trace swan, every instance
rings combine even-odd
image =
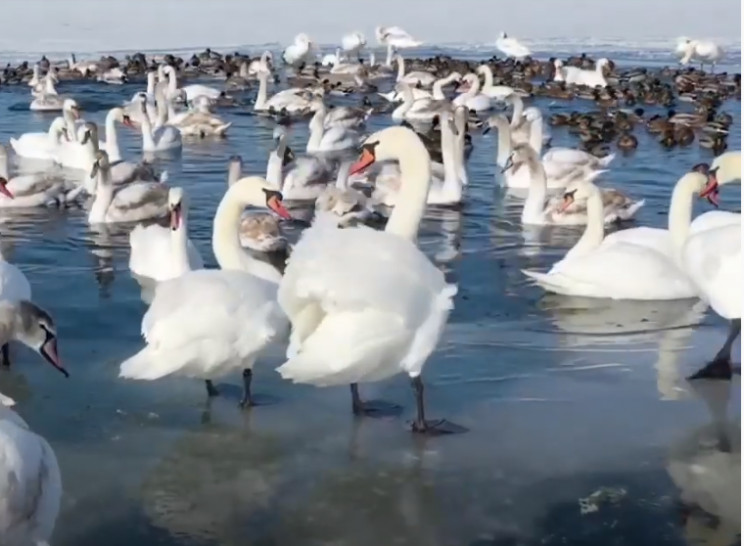
[[[371,219],[378,214],[373,200],[368,198],[359,190],[349,187],[348,178],[352,165],[352,161],[343,161],[338,171],[335,185],[326,187],[315,201],[315,215],[326,215],[335,219],[340,227],[345,227],[359,221],[364,222]]]
[[[556,82],[562,82],[576,84],[580,77],[579,75],[583,69],[575,66],[564,66],[564,62],[557,58],[553,63],[555,69],[553,79]]]
[[[216,115],[210,110],[211,100],[202,95],[198,97],[193,101],[191,109],[185,112],[176,113],[173,107],[173,101],[167,101],[168,114],[167,118],[168,124],[177,128],[181,132],[183,136],[196,136],[203,138],[210,136],[223,137],[232,124],[231,122],[226,122]]]
[[[563,76],[567,84],[584,85],[590,87],[607,87],[607,82],[603,73],[604,67],[609,64],[609,60],[605,58],[600,58],[596,63],[595,68],[591,70],[585,69],[567,70],[568,67],[562,68]]]
[[[16,155],[24,159],[33,159],[38,160],[53,161],[62,139],[68,140],[66,120],[60,116],[53,120],[47,132],[33,132],[25,133],[17,138],[10,138],[10,144]]]
[[[431,175],[428,153],[416,134],[408,128],[395,126],[375,133],[366,139],[361,157],[352,167],[352,173],[363,170],[376,161],[395,160],[400,162],[404,183],[400,191],[400,200],[382,232],[362,226],[352,229],[338,229],[336,223],[320,217],[303,234],[294,249],[279,287],[278,301],[292,324],[288,360],[277,369],[284,379],[321,386],[351,384],[353,413],[371,412],[373,408],[364,404],[359,397],[357,383],[382,380],[402,371],[410,376],[416,399],[417,413],[412,429],[420,433],[438,433],[436,424],[426,420],[421,372],[427,358],[433,352],[452,308],[456,287],[447,283],[443,275],[416,246],[415,241],[426,204]],[[364,290],[359,290],[359,280],[363,278]]]
[[[439,101],[448,100],[443,91],[444,87],[452,83],[461,81],[462,77],[460,73],[456,72],[452,72],[448,76],[436,80],[432,86],[431,91],[416,87],[410,88],[413,94],[414,100],[425,99],[431,99]],[[378,95],[390,102],[399,102],[404,100],[403,94],[394,89],[387,93],[378,93]]]
[[[450,107],[449,101],[437,101],[429,99],[421,99],[415,102],[411,88],[406,82],[399,82],[395,87],[396,92],[401,93],[404,99],[402,104],[397,107],[391,114],[392,119],[396,121],[407,120],[414,121],[429,122],[443,110]]]
[[[255,360],[268,345],[284,336],[288,323],[276,300],[280,274],[268,264],[252,258],[240,247],[238,227],[241,215],[245,206],[266,206],[285,219],[291,217],[282,204],[281,194],[273,190],[266,181],[258,177],[246,177],[232,185],[221,200],[214,219],[212,246],[220,269],[189,271],[179,277],[158,284],[152,303],[143,319],[142,332],[146,344],[144,348],[121,364],[119,377],[152,381],[170,375],[178,375],[205,380],[209,397],[218,394],[211,380],[242,367],[244,391],[240,406],[246,407],[254,404],[251,394],[252,370]]]
[[[587,215],[587,226],[581,238],[547,273],[521,270],[526,276],[548,291],[564,295],[585,297],[636,300],[666,300],[692,298],[697,297],[697,291],[684,272],[671,260],[650,248],[627,243],[604,243],[604,215],[601,193],[594,184],[582,181],[566,187],[564,195],[564,208],[571,206],[573,202],[586,199]]]
[[[476,72],[484,77],[484,84],[480,92],[485,95],[493,99],[504,101],[509,96],[515,92],[513,87],[502,85],[494,85],[494,79],[493,72],[490,66],[484,63],[477,68]]]
[[[143,115],[141,105],[142,100],[146,101],[147,105],[147,115],[151,123],[155,123],[157,119],[157,111],[155,103],[157,75],[156,70],[150,70],[147,74],[147,84],[146,91],[141,91],[134,94],[131,100],[127,102],[123,105],[125,115],[127,115],[133,123],[142,124]]]
[[[512,57],[518,59],[523,59],[523,58],[531,55],[530,50],[516,39],[508,36],[505,32],[501,32],[496,41],[496,48],[508,57]]]
[[[360,52],[367,44],[366,38],[363,33],[355,30],[354,32],[344,35],[341,41],[341,47],[347,58],[350,58],[358,56]]]
[[[278,113],[284,111],[288,114],[299,115],[309,112],[312,106],[312,101],[305,97],[297,94],[293,91],[275,95],[268,99],[268,81],[270,73],[263,70],[257,74],[259,81],[259,87],[254,105],[254,110],[258,112],[274,112]]]
[[[372,108],[359,108],[348,106],[336,106],[328,110],[323,120],[323,125],[325,129],[329,129],[333,127],[352,128],[359,127],[364,124],[372,112]],[[322,103],[322,98],[317,101]]]
[[[248,66],[248,74],[252,76],[256,75],[261,71],[270,71],[273,61],[273,55],[271,51],[265,50],[259,58],[252,61]]]
[[[178,85],[176,69],[170,65],[164,65],[162,71],[163,76],[167,79],[167,91],[164,96],[168,99],[172,99],[176,98],[180,91],[184,93],[187,101],[192,101],[201,96],[205,96],[210,99],[215,100],[224,96],[224,92],[218,89],[200,84],[192,84],[184,86],[179,89]],[[157,94],[157,85],[156,88],[156,99],[158,99]]]
[[[709,171],[706,164],[694,166],[693,171],[702,174],[696,175],[685,175],[678,180],[673,189],[669,208],[667,229],[653,228],[643,226],[618,231],[606,236],[605,241],[630,243],[651,248],[673,260],[679,262],[681,249],[688,237],[703,231],[740,222],[740,214],[723,211],[711,211],[701,214],[692,221],[693,196],[702,192],[705,188]],[[730,157],[734,162],[733,169],[737,169],[735,161],[738,154],[740,170],[740,152],[730,152]],[[727,159],[725,154],[716,159],[721,164],[721,158]]]
[[[514,145],[529,142],[531,127],[530,122],[524,118],[524,102],[519,94],[514,93],[506,97],[506,102],[512,105],[512,117],[510,121],[510,138]]]
[[[239,230],[241,246],[260,252],[276,252],[286,250],[287,242],[280,225],[275,216],[269,213],[258,213],[254,211],[249,211],[241,217]],[[241,156],[232,156],[228,168],[228,188],[242,178],[243,162]]]
[[[30,111],[58,111],[63,110],[65,98],[59,95],[54,84],[55,80],[52,74],[47,74],[42,80],[42,87],[39,92],[32,91],[34,97],[29,106]]]
[[[396,81],[399,83],[404,83],[415,86],[431,87],[437,78],[432,73],[424,71],[414,71],[407,73],[405,71],[405,59],[400,55],[396,55],[394,59],[397,63],[397,72]]]
[[[521,218],[522,224],[545,225],[553,224],[560,225],[581,225],[588,223],[587,208],[578,206],[575,200],[570,206],[566,206],[564,200],[551,200],[546,203],[547,191],[547,179],[545,171],[539,157],[529,145],[522,144],[515,147],[507,163],[507,168],[524,164],[530,179],[528,194],[523,207]],[[603,222],[608,223],[632,218],[639,209],[644,205],[644,201],[635,201],[616,190],[610,189],[601,189],[600,194],[603,207]],[[593,177],[576,168],[570,176],[567,185],[576,185],[577,181],[590,181]]]
[[[292,67],[298,67],[309,60],[311,57],[311,51],[314,44],[307,34],[301,33],[296,35],[292,44],[287,47],[282,54],[282,59],[284,63]]]
[[[359,134],[343,126],[332,126],[327,129],[325,127],[327,112],[326,107],[321,98],[319,99],[313,105],[315,112],[309,123],[309,128],[310,134],[306,148],[307,153],[318,153],[341,152],[355,148],[359,145],[360,139]]]
[[[89,212],[88,219],[90,224],[105,223],[134,222],[165,217],[168,213],[167,201],[168,197],[168,188],[163,184],[156,182],[133,182],[116,191],[111,176],[111,165],[107,153],[100,149],[96,154],[96,158],[89,178],[95,179],[94,199]]]
[[[145,152],[165,152],[179,150],[182,148],[182,138],[181,133],[178,128],[166,123],[167,119],[167,108],[165,104],[165,98],[159,89],[157,98],[158,122],[154,128],[147,114],[146,100],[141,100],[142,124],[141,122],[142,144],[142,150]]]
[[[45,206],[51,204],[59,204],[64,202],[65,186],[64,182],[61,178],[45,172],[25,175],[18,175],[10,179],[8,172],[8,153],[6,147],[0,144],[0,208],[24,208]]]
[[[42,80],[40,63],[36,62],[34,65],[32,71],[32,77],[28,82],[28,86],[32,88],[32,93],[34,92],[33,89],[40,85],[41,85]]]
[[[472,73],[464,75],[463,80],[467,85],[467,90],[453,99],[452,104],[456,106],[465,105],[469,110],[473,110],[478,112],[492,109],[491,98],[487,95],[483,94],[480,90],[481,86],[479,78],[477,74]]]
[[[289,201],[315,200],[325,188],[329,178],[327,164],[319,156],[295,157],[291,163],[285,163],[285,155],[287,151],[287,135],[285,131],[279,129],[275,134],[276,147],[270,154],[267,164],[266,179]]]
[[[407,32],[401,28],[396,26],[385,27],[381,26],[376,26],[375,31],[376,37],[379,44],[398,49],[413,48],[421,46],[423,42],[416,40]]]
[[[709,221],[705,229],[701,229],[687,238],[681,253],[682,267],[697,288],[699,296],[720,316],[730,322],[730,329],[724,344],[709,364],[691,378],[709,378],[730,379],[733,369],[731,358],[731,349],[741,332],[741,290],[742,268],[741,237],[741,214],[732,214],[726,222],[716,221],[716,227]],[[708,183],[699,196],[706,197],[718,191],[720,185],[741,179],[741,152],[731,152],[718,157],[713,163]]]
[[[96,77],[96,81],[101,82],[112,85],[121,85],[125,83],[128,79],[126,75],[123,70],[119,67],[114,67],[107,70],[99,70]]]
[[[139,224],[131,231],[129,239],[130,245],[129,269],[136,275],[149,278],[159,282],[177,277],[189,271],[203,268],[203,261],[198,251],[188,237],[188,204],[185,191],[177,186],[168,190],[168,207],[170,218],[170,224],[168,228],[155,224],[147,226]]]
[[[724,52],[722,48],[714,42],[710,40],[697,40],[682,38],[678,42],[676,51],[681,57],[680,64],[684,65],[688,64],[691,60],[698,60],[701,64],[701,71],[705,64],[710,64],[714,72],[715,66],[724,56]]]

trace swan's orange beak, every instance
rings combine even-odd
[[[128,115],[124,115],[123,118],[123,125],[130,128],[135,128],[135,126],[131,119]]]
[[[367,168],[375,162],[375,157],[373,153],[368,149],[363,149],[363,150],[358,160],[352,165],[348,175],[353,175],[357,174],[361,172]]]
[[[719,185],[717,179],[716,173],[714,170],[708,173],[708,181],[704,189],[700,192],[699,197],[702,198],[706,198],[710,203],[716,207],[718,207],[720,203],[719,198]]]
[[[291,219],[292,217],[288,210],[283,206],[281,199],[277,196],[271,196],[267,201],[267,207],[273,211],[279,216],[284,219]]]
[[[0,178],[0,193],[4,194],[6,196],[11,199],[14,199],[14,196],[7,187],[8,182],[5,178],[1,177]]]
[[[181,208],[180,203],[171,209],[170,218],[170,225],[171,229],[175,231],[180,227],[181,219]]]
[[[559,207],[559,211],[560,213],[564,213],[574,202],[574,198],[573,194],[564,194],[563,201]]]

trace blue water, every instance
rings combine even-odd
[[[117,380],[118,364],[141,347],[140,322],[145,309],[137,282],[129,275],[127,230],[90,230],[83,210],[44,211],[1,217],[0,240],[5,258],[21,266],[32,283],[34,299],[54,315],[59,329],[61,354],[73,376],[67,381],[28,351],[15,347],[15,367],[0,373],[0,390],[18,401],[18,412],[55,448],[63,474],[65,491],[54,546],[133,545],[333,545],[490,546],[554,544],[682,545],[696,536],[724,532],[698,511],[684,516],[679,498],[695,499],[695,494],[670,478],[668,467],[716,454],[715,432],[726,423],[735,428],[735,463],[714,470],[735,492],[739,490],[740,381],[693,390],[683,379],[719,349],[727,324],[694,302],[640,303],[577,300],[548,296],[525,281],[520,268],[548,268],[578,239],[581,227],[524,232],[519,221],[520,202],[496,188],[494,136],[474,134],[466,203],[462,210],[430,210],[422,226],[420,246],[460,288],[449,324],[424,373],[431,417],[444,417],[469,429],[465,434],[430,439],[414,438],[404,429],[414,404],[404,376],[363,387],[364,395],[402,403],[402,417],[356,420],[350,414],[348,389],[295,386],[282,382],[274,368],[282,362],[279,350],[267,355],[256,365],[256,391],[265,404],[246,412],[237,409],[239,377],[228,378],[234,387],[207,407],[202,382],[171,378],[149,383]],[[227,157],[241,153],[247,173],[264,173],[273,126],[243,107],[220,111],[232,124],[228,140],[187,143],[180,158],[162,162],[171,184],[186,187],[190,196],[190,236],[212,266],[211,219],[225,188]],[[630,155],[618,154],[603,183],[647,200],[636,225],[663,226],[672,184],[692,165],[713,157],[697,145],[666,151],[639,130],[640,147]],[[0,93],[0,139],[46,129],[53,116],[27,112],[28,89],[5,86]],[[112,86],[63,83],[59,92],[77,97],[89,119],[102,123],[107,109],[132,96],[143,84]],[[740,148],[740,104],[732,101],[722,108],[736,117],[729,149]],[[546,112],[588,108],[586,102],[535,101]],[[139,135],[121,128],[126,158],[138,158]],[[596,511],[582,515],[579,500],[599,490],[606,492]],[[741,202],[735,187],[723,192],[723,208],[739,211]],[[292,129],[293,148],[302,150],[308,133],[303,123]],[[564,129],[552,130],[555,145],[574,144]],[[371,119],[370,131],[390,123],[387,115]]]

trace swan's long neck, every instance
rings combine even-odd
[[[455,142],[456,145],[455,152],[456,167],[462,184],[468,184],[468,179],[467,170],[465,166],[465,138],[467,127],[466,113],[463,111],[455,111],[455,125],[457,129],[457,136]]]
[[[284,157],[286,149],[286,137],[282,136],[280,138],[276,149],[271,151],[269,155],[269,159],[267,163],[266,180],[277,190],[281,191],[283,184],[283,175]]]
[[[529,146],[536,152],[539,158],[541,156],[543,140],[543,126],[541,116],[531,120],[530,125]]]
[[[167,122],[168,118],[168,104],[169,100],[160,93],[156,98],[156,109],[157,117],[155,126],[160,127],[164,126]]]
[[[75,128],[75,119],[72,113],[69,109],[63,109],[63,116],[68,135],[68,138],[72,141],[77,142],[78,138],[77,132]]]
[[[229,188],[219,205],[214,219],[212,243],[215,256],[220,268],[226,270],[235,270],[244,271],[269,281],[279,283],[282,278],[278,271],[268,264],[251,258],[242,248],[240,244],[239,225],[242,213],[246,205],[238,196],[240,185],[234,185]]]
[[[406,142],[400,142],[399,148],[401,152],[398,158],[402,184],[396,200],[396,205],[389,218],[385,231],[415,241],[426,204],[431,178],[431,164],[428,152],[418,137],[414,135],[410,135]]]
[[[484,76],[484,89],[492,89],[494,86],[494,82],[493,73],[489,65],[482,65],[482,69],[481,72]]]
[[[190,269],[190,265],[188,255],[188,208],[185,202],[182,202],[179,225],[177,229],[171,231],[171,243],[174,265],[182,271],[186,271]]]
[[[151,150],[155,148],[155,144],[153,136],[153,128],[151,123],[149,119],[149,116],[145,115],[142,120],[141,126],[141,130],[143,139],[143,149],[147,149]]]
[[[508,159],[512,152],[512,146],[511,133],[509,125],[505,118],[501,118],[504,120],[496,125],[498,133],[497,146],[496,164],[503,168],[506,164]]]
[[[52,95],[56,95],[57,93],[53,80],[50,74],[45,79],[45,89],[44,93],[47,94]]]
[[[395,59],[397,63],[397,81],[401,81],[404,78],[405,74],[405,62],[402,56],[398,55]]]
[[[387,48],[387,52],[385,65],[389,68],[393,67],[392,66],[395,50],[393,45],[388,43]]]
[[[336,180],[335,187],[340,190],[346,190],[348,187],[348,179],[351,168],[353,163],[347,160],[341,163],[338,171]]]
[[[512,128],[516,127],[520,124],[522,120],[522,116],[524,109],[524,104],[522,100],[519,96],[515,94],[512,99],[513,107],[513,113],[510,125]]]
[[[105,120],[106,151],[108,153],[110,161],[117,161],[121,160],[121,154],[118,142],[118,137],[115,122],[115,114],[110,111]]]
[[[432,87],[432,97],[436,100],[445,100],[446,98],[443,91],[443,87],[448,84],[452,82],[455,76],[452,74],[444,78],[439,79],[435,81]]]
[[[148,72],[147,79],[147,86],[146,91],[148,98],[154,96],[155,92],[156,77],[156,73],[151,71],[152,72]]]
[[[306,148],[307,152],[315,152],[319,150],[324,133],[324,122],[326,114],[326,110],[324,106],[319,106],[318,109],[313,116],[309,124],[309,128],[310,134]]]
[[[268,87],[268,74],[259,74],[259,87],[254,105],[254,109],[259,110],[264,109],[267,101]]]
[[[97,184],[95,188],[95,197],[90,209],[88,219],[90,223],[101,223],[105,221],[106,214],[112,202],[114,192],[110,177],[110,168],[99,169]]]
[[[0,153],[0,175],[7,180],[9,180],[8,160],[7,153],[8,152]]]
[[[177,75],[175,69],[171,68],[171,69],[167,71],[168,89],[168,96],[173,97],[177,92],[178,88]]]
[[[528,194],[523,207],[521,218],[523,223],[530,223],[537,224],[542,223],[545,207],[545,201],[547,193],[547,184],[545,171],[538,157],[533,160],[528,160],[526,166],[530,175],[530,183],[528,189]]]
[[[587,200],[587,223],[586,228],[582,236],[579,240],[567,253],[564,259],[571,257],[576,257],[584,255],[596,249],[602,242],[604,238],[604,213],[601,195],[598,189],[592,185],[593,189]]]
[[[673,190],[669,208],[668,221],[668,228],[673,246],[678,252],[681,250],[688,236],[692,218],[693,202],[694,195],[702,185],[701,181],[697,178],[704,178],[704,175],[694,172],[690,172],[679,179]]]
[[[452,125],[453,121],[445,118],[442,123],[441,132],[441,142],[444,176],[442,187],[442,193],[446,194],[452,200],[459,201],[462,196],[462,187],[457,159],[457,139],[453,132]]]

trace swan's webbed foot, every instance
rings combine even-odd
[[[256,405],[255,401],[253,400],[251,392],[252,375],[252,370],[247,368],[242,371],[243,383],[243,394],[239,403],[239,407],[245,409]]]
[[[365,401],[361,400],[358,389],[358,385],[355,383],[350,385],[352,397],[352,410],[353,414],[358,416],[379,417],[398,416],[402,411],[402,407],[396,404],[379,400]]]
[[[209,397],[215,397],[219,395],[219,391],[218,390],[213,384],[211,380],[205,380],[206,389],[208,398]]]
[[[424,387],[420,376],[416,376],[411,379],[411,384],[413,388],[416,401],[417,410],[417,414],[416,418],[411,425],[411,431],[418,434],[423,434],[429,436],[436,436],[448,434],[467,432],[466,428],[443,419],[434,421],[426,420],[425,415],[425,409],[423,395]]]

